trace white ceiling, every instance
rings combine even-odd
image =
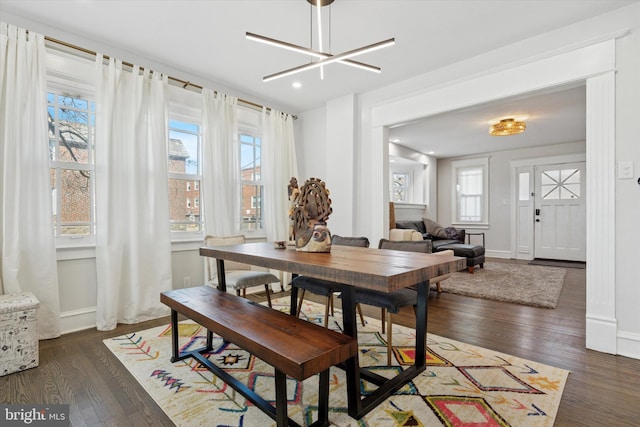
[[[629,0],[336,0],[331,6],[331,53],[336,54],[395,36],[396,45],[354,58],[383,68],[380,75],[334,63],[325,67],[325,79],[320,81],[318,69],[266,83],[261,82],[263,76],[307,63],[309,59],[300,54],[246,40],[247,31],[305,46],[310,44],[310,4],[305,0],[0,0],[2,19],[44,34],[143,66],[165,67],[186,73],[175,77],[201,84],[216,84],[243,98],[294,113],[299,113],[323,106],[326,101],[352,93],[363,93],[401,81],[536,35],[566,26],[638,1]],[[495,147],[532,143],[545,145],[552,142],[544,138],[553,130],[554,142],[584,139],[584,92],[583,88],[465,110],[431,118],[420,124],[392,129],[391,134],[402,139],[401,143],[423,152],[433,150],[438,157],[458,154],[457,141]],[[488,120],[501,117],[506,112],[530,116],[527,133],[515,137],[491,138],[487,136]],[[299,81],[303,87],[294,90],[292,81]],[[445,154],[442,142],[451,150]]]
[[[483,153],[571,142],[584,142],[586,137],[586,87],[582,85],[577,87],[569,87],[545,93],[532,93],[523,96],[475,106],[422,119],[416,122],[393,128],[389,130],[390,141],[439,158]],[[526,122],[527,126],[525,133],[508,136],[490,136],[488,131],[491,124],[509,116]],[[397,138],[399,142],[393,140]]]

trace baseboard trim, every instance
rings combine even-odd
[[[505,251],[489,250],[485,250],[485,257],[489,257],[507,259],[511,259],[512,255],[511,251]]]
[[[613,354],[618,354],[617,349],[617,321],[615,318],[611,318],[598,316],[592,316],[586,315],[586,348],[597,351]]]
[[[636,359],[640,359],[640,334],[636,333],[622,331],[618,333],[617,347],[619,355]]]
[[[61,312],[60,316],[61,326],[61,333],[66,334],[96,327],[96,306],[81,309]]]

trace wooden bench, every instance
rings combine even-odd
[[[312,426],[328,426],[329,368],[355,356],[357,352],[357,343],[356,339],[238,297],[207,286],[203,286],[162,292],[159,300],[171,308],[172,338],[172,363],[192,356],[219,378],[232,387],[276,421],[277,426],[299,426],[287,416],[286,375],[300,381],[319,373],[319,387],[318,418]],[[275,372],[276,402],[274,406],[205,357],[206,352],[211,351],[213,331],[225,340],[235,344],[274,367]],[[206,346],[196,350],[180,353],[178,340],[178,312],[208,329]]]

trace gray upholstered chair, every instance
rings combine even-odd
[[[320,279],[306,276],[297,276],[291,281],[291,286],[302,290],[297,303],[296,315],[299,316],[306,291],[325,297],[325,305],[324,326],[328,328],[328,321],[329,309],[333,317],[333,294],[340,291],[340,284],[335,282]],[[361,247],[369,247],[369,240],[365,237],[345,237],[337,235],[332,235],[332,245],[337,245]],[[362,324],[364,324],[364,320],[361,311],[358,306]]]
[[[270,283],[280,283],[280,279],[273,274],[266,271],[252,270],[251,265],[225,260],[225,282],[228,290],[234,290],[238,296],[246,297],[246,289],[257,286],[264,286],[269,307],[272,307],[270,294],[271,294]],[[246,240],[244,235],[236,235],[234,236],[206,236],[204,242],[205,246],[222,246],[239,244],[243,244]],[[218,287],[216,258],[205,257],[207,276],[207,286]]]
[[[387,365],[391,365],[392,343],[392,314],[399,312],[402,307],[411,306],[415,309],[417,304],[417,292],[413,289],[407,288],[388,293],[369,289],[357,288],[355,291],[355,303],[369,305],[381,308],[381,313],[382,333],[385,333],[385,324],[386,322],[387,346]],[[383,249],[425,253],[431,253],[431,242],[427,240],[419,241],[392,241],[385,239],[381,239],[378,246],[379,249]]]

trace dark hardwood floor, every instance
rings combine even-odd
[[[585,350],[585,269],[568,268],[565,282],[557,309],[544,309],[466,297],[445,293],[431,294],[428,306],[428,332],[570,370],[557,418],[556,426],[640,426],[640,360]],[[40,342],[40,367],[0,378],[0,403],[70,403],[70,417],[72,426],[169,426],[174,425],[136,381],[101,342],[107,338],[168,323],[168,317],[135,325],[120,325],[115,331],[103,332],[87,330]],[[394,322],[411,327],[415,322],[412,309],[408,309],[396,316]],[[364,307],[366,316],[379,317],[379,309]],[[261,302],[265,295],[255,294],[252,298]],[[517,262],[493,259],[487,262]],[[275,297],[286,295],[278,292]]]

